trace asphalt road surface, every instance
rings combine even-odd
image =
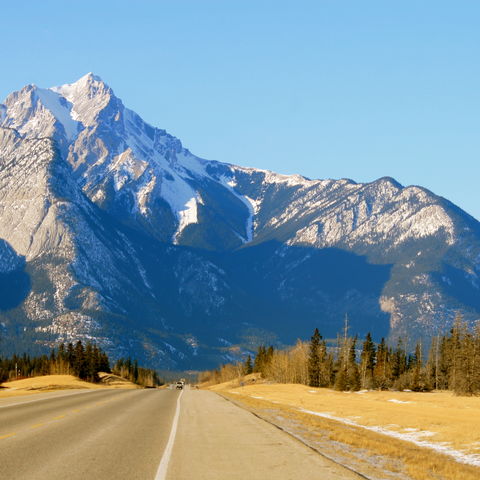
[[[356,475],[325,459],[291,437],[211,392],[191,390],[107,390],[69,391],[0,400],[0,478],[8,480],[86,480],[90,479],[101,480],[231,480],[240,479],[257,480],[342,480],[359,479]]]

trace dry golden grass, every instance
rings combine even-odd
[[[116,388],[139,388],[138,386],[124,379],[108,374],[100,374],[102,382],[97,384],[83,381],[72,375],[51,375],[41,376],[18,380],[3,383],[0,392],[0,398],[24,395],[56,390],[71,389],[93,389]]]
[[[381,455],[382,459],[382,471],[400,471],[417,480],[445,479],[466,480],[480,479],[480,468],[459,463],[454,458],[400,439],[393,438],[355,426],[301,412],[299,408],[333,415],[367,427],[378,426],[402,433],[408,428],[436,433],[425,439],[429,442],[447,442],[451,448],[472,454],[480,452],[480,397],[456,397],[448,392],[427,393],[397,392],[344,393],[325,389],[316,389],[300,385],[268,384],[264,383],[239,387],[216,385],[215,390],[254,409],[270,412],[274,409],[284,417],[289,418],[307,427],[306,434],[313,440],[320,435],[349,446],[355,451],[366,451],[369,456]]]
[[[230,381],[218,384],[207,382],[198,385],[199,388],[207,388],[213,391],[223,391],[226,389],[233,389],[239,387],[251,385],[255,385],[263,382],[262,378],[260,373],[253,373],[242,377],[238,377]]]
[[[113,374],[100,372],[99,374],[101,385],[111,388],[134,389],[142,388],[137,385],[122,377]]]

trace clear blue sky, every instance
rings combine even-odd
[[[349,178],[363,182],[389,175],[406,185],[420,184],[453,201],[480,220],[480,3],[476,0],[443,1],[331,0],[248,0],[66,1],[1,1],[0,98],[30,82],[44,87],[70,82],[91,71],[104,78],[126,105],[138,112],[145,120],[176,135],[194,153],[205,158],[275,170],[282,173],[299,173],[312,178]]]

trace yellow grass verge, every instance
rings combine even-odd
[[[460,463],[451,455],[446,455],[434,450],[446,447],[448,453],[470,455],[467,460],[475,462],[475,455],[480,453],[480,397],[456,397],[448,392],[426,393],[402,392],[373,392],[347,393],[296,385],[270,384],[265,383],[236,386],[231,383],[211,388],[250,408],[258,411],[262,416],[281,417],[302,426],[302,436],[314,443],[319,441],[323,448],[332,448],[325,439],[349,446],[354,469],[360,456],[373,458],[380,455],[381,470],[385,478],[389,478],[387,471],[404,473],[416,480],[446,479],[463,480],[478,480],[480,476],[480,467]],[[417,445],[414,441],[427,442],[431,448]],[[363,466],[365,473],[372,470],[372,462],[367,467]],[[325,416],[318,416],[301,410],[312,412]],[[398,434],[399,439],[391,437]]]
[[[100,373],[101,383],[96,384],[83,381],[72,375],[47,375],[12,381],[1,384],[0,394],[0,398],[38,393],[56,390],[71,389],[93,389],[116,388],[139,388],[138,386],[120,377],[104,373]]]
[[[106,386],[110,388],[135,389],[142,388],[138,385],[137,385],[122,377],[112,374],[100,372],[99,374],[101,385]]]
[[[218,384],[211,382],[207,382],[198,384],[199,389],[208,389],[214,391],[223,391],[241,386],[253,385],[264,382],[260,373],[253,373],[233,380]]]

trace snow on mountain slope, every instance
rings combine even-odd
[[[51,88],[50,91],[54,92],[68,101],[71,105],[70,112],[70,116],[72,120],[79,122],[85,127],[87,127],[95,125],[98,115],[109,103],[112,100],[113,94],[112,90],[97,76],[89,73],[74,83]]]
[[[243,231],[233,230],[242,243],[253,241],[255,234],[263,238],[289,224],[289,239],[285,228],[281,239],[292,244],[305,243],[319,247],[345,243],[351,246],[359,242],[368,242],[373,230],[385,239],[397,228],[403,232],[394,239],[394,244],[432,234],[444,229],[452,243],[454,232],[452,222],[428,192],[418,187],[403,188],[392,179],[382,179],[366,185],[344,180],[313,181],[297,175],[287,176],[254,169],[236,167],[200,159],[188,152],[176,138],[143,122],[138,115],[124,107],[111,90],[99,77],[89,73],[75,83],[49,89],[40,89],[32,85],[8,97],[3,125],[13,127],[26,136],[66,136],[68,143],[67,157],[78,177],[86,194],[97,204],[113,212],[119,207],[123,215],[128,208],[128,222],[150,223],[155,227],[160,222],[171,235],[169,239],[182,244],[181,235],[187,226],[201,223],[198,206],[203,204],[201,192],[203,183],[214,181],[243,203]],[[262,215],[264,196],[276,190],[290,191],[294,198],[279,204],[273,215],[268,200],[265,215]],[[262,178],[255,196],[250,196],[239,184],[237,177]],[[164,213],[159,217],[157,202],[165,202],[169,207],[171,219]],[[215,205],[218,216],[230,215],[219,205]],[[220,168],[221,175],[207,172]],[[257,212],[253,216],[252,201]],[[415,213],[410,207],[416,203]],[[167,236],[159,234],[164,241]]]
[[[71,84],[45,89],[30,85],[10,95],[0,107],[0,271],[24,266],[33,272],[32,290],[22,306],[31,321],[42,319],[39,332],[66,336],[77,323],[83,334],[106,338],[122,323],[134,322],[125,332],[137,329],[132,346],[167,361],[187,363],[193,337],[197,354],[201,345],[211,354],[207,332],[235,344],[252,328],[267,332],[283,331],[283,341],[290,341],[288,323],[301,311],[306,335],[319,316],[326,316],[326,325],[334,325],[348,309],[359,317],[359,329],[389,320],[390,338],[413,329],[425,335],[447,326],[458,309],[472,322],[480,313],[480,224],[457,207],[419,186],[404,187],[389,177],[361,185],[350,180],[315,180],[201,159],[188,151],[177,138],[144,122],[136,113],[126,108],[99,76],[88,74]],[[48,279],[52,298],[41,294],[41,275]],[[232,354],[217,344],[215,358]],[[325,277],[336,277],[329,285]]]
[[[144,270],[128,238],[107,221],[97,207],[86,198],[72,176],[70,167],[59,155],[51,139],[22,138],[15,130],[0,127],[0,239],[0,274],[20,269],[27,262],[29,290],[16,315],[23,318],[24,329],[29,335],[42,334],[45,342],[53,335],[60,340],[85,339],[94,338],[108,346],[116,333],[111,327],[101,329],[96,319],[99,315],[119,316],[136,301],[124,297],[126,290],[138,302],[154,295],[148,291],[148,281],[144,276]],[[0,312],[2,309],[2,292],[0,292]]]

